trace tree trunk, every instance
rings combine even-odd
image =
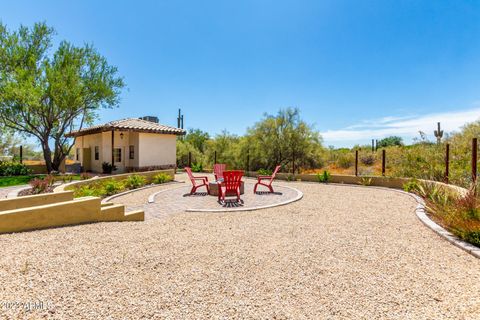
[[[48,138],[45,142],[44,140],[41,141],[44,158],[47,169],[48,174],[49,173],[53,170],[52,163],[51,152],[50,148],[48,144]]]
[[[52,162],[52,169],[56,171],[59,171],[60,166],[64,159],[65,159],[66,155],[62,153],[55,153],[54,158]]]

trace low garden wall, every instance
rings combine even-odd
[[[60,202],[68,201],[73,200],[73,191],[64,191],[56,193],[48,193],[36,195],[22,197],[18,197],[0,200],[0,211],[11,210],[22,208],[32,207]]]
[[[342,175],[331,174],[328,182],[333,183],[345,184],[362,185],[375,186],[399,189],[403,189],[404,184],[412,180],[411,178],[384,177],[380,176],[364,176]],[[305,181],[312,182],[319,182],[316,174],[298,174],[294,175],[286,173],[278,173],[276,176],[277,179],[284,180]],[[421,181],[431,183],[444,187],[460,194],[464,194],[468,191],[466,189],[458,186],[430,180],[418,180]],[[258,172],[246,172],[246,175],[250,177],[258,177]],[[366,183],[368,179],[368,185]]]
[[[168,169],[164,170],[159,170],[140,172],[119,174],[99,177],[94,177],[90,179],[84,180],[76,181],[56,187],[53,192],[60,192],[73,189],[74,187],[96,183],[100,181],[113,179],[116,180],[121,180],[125,179],[134,174],[145,177],[148,184],[152,179],[153,177],[161,173],[167,174],[173,179],[175,175],[175,169]]]
[[[22,197],[0,200],[0,234],[33,230],[95,222],[124,221],[144,221],[144,212],[141,210],[125,213],[125,206],[121,205],[108,205],[102,206],[100,197],[85,197],[73,199],[73,191],[62,192]]]

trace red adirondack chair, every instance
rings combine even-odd
[[[214,164],[213,170],[215,177],[216,180],[223,179],[223,174],[226,169],[226,164]]]
[[[219,183],[219,190],[218,197],[219,201],[221,200],[225,201],[225,197],[229,192],[229,194],[233,193],[237,196],[237,201],[240,201],[240,192],[241,180],[243,176],[243,171],[237,170],[230,171],[223,171],[223,178],[224,178],[223,182]]]
[[[189,178],[192,184],[192,188],[190,194],[194,194],[198,188],[203,187],[201,186],[206,186],[206,187],[208,194],[210,193],[209,186],[208,177],[204,176],[196,176],[198,177],[193,176],[192,172],[190,167],[185,167],[185,171],[186,171]],[[197,186],[197,181],[201,181],[200,182]]]
[[[276,175],[280,169],[281,167],[279,164],[275,169],[271,176],[257,176],[258,180],[254,187],[254,194],[255,192],[256,194],[258,185],[262,185],[268,187],[271,193],[275,192],[274,191],[272,185],[273,180],[274,180]],[[262,182],[266,180],[268,180],[268,182]]]

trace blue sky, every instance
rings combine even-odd
[[[130,116],[157,115],[162,123],[176,125],[177,108],[183,108],[186,128],[199,128],[215,135],[225,129],[240,135],[265,113],[276,113],[281,107],[299,107],[303,118],[323,134],[326,145],[347,146],[392,134],[402,135],[408,141],[421,130],[431,134],[438,120],[449,131],[455,130],[467,121],[473,121],[480,117],[480,1],[319,1],[261,1],[27,1],[18,0],[0,2],[0,20],[13,30],[21,24],[30,25],[37,21],[45,21],[57,30],[57,41],[66,39],[76,44],[91,43],[117,67],[127,83],[119,109],[101,111],[99,123]]]

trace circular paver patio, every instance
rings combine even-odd
[[[303,194],[297,189],[285,186],[275,185],[274,193],[258,190],[257,193],[253,193],[254,183],[250,182],[245,182],[245,192],[241,197],[241,201],[237,202],[236,197],[227,197],[225,202],[219,202],[217,197],[209,195],[205,192],[200,191],[190,196],[191,185],[185,185],[160,191],[150,197],[153,198],[153,203],[150,203],[144,207],[147,216],[154,217],[159,217],[171,212],[190,211],[206,211],[210,212],[255,210],[287,204],[300,199]]]

